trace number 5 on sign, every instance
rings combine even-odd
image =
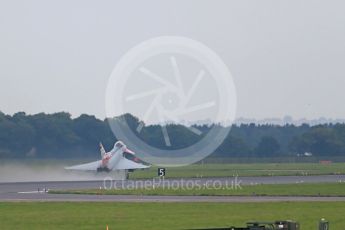
[[[164,168],[158,168],[158,176],[163,177],[161,176],[165,176],[166,172],[166,169]]]

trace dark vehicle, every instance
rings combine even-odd
[[[286,221],[265,222],[247,222],[247,226],[245,227],[224,227],[218,228],[220,227],[214,228],[207,228],[193,229],[196,230],[300,230],[300,226],[298,222],[290,220],[284,220]],[[321,219],[319,223],[318,230],[329,230],[329,222],[324,219]]]

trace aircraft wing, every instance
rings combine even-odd
[[[97,171],[97,168],[99,168],[101,164],[101,162],[103,161],[100,160],[96,161],[84,164],[72,166],[70,167],[66,167],[65,169],[69,170],[73,170],[88,171]]]
[[[121,159],[115,167],[116,170],[134,169],[142,169],[152,167],[150,166],[149,166],[142,164],[137,163],[133,161],[129,160],[125,158],[121,158]]]

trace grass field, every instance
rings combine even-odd
[[[331,222],[330,230],[343,230],[345,223],[344,217],[345,209],[345,202],[299,202],[261,203],[53,203],[40,202],[34,203],[10,203],[0,203],[0,229],[9,230],[35,230],[39,229],[52,230],[66,230],[79,229],[88,230],[105,229],[106,225],[109,225],[110,230],[117,229],[135,230],[140,229],[154,230],[171,229],[184,229],[202,227],[220,227],[232,225],[239,226],[244,226],[245,222],[252,220],[267,221],[290,219],[299,221],[301,225],[301,230],[317,230],[317,220],[323,217]]]
[[[241,189],[227,188],[226,187],[220,188],[203,188],[205,187],[191,189],[181,188],[159,188],[137,189],[120,189],[100,190],[98,189],[82,190],[50,191],[50,193],[63,194],[80,194],[103,195],[186,195],[193,196],[191,195],[212,196],[287,196],[345,196],[345,183],[323,183],[321,184],[307,183],[305,184],[287,184],[265,185],[251,185],[241,186]]]
[[[167,168],[166,174],[166,178],[181,178],[204,177],[228,177],[236,175],[241,176],[264,176],[297,175],[318,175],[327,174],[331,175],[338,174],[345,174],[345,163],[320,164],[318,163],[252,163],[250,164],[197,164],[175,168]],[[153,167],[147,170],[138,170],[130,174],[130,178],[135,179],[152,178],[157,176],[157,167]]]

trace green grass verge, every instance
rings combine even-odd
[[[166,178],[182,178],[205,177],[228,177],[236,175],[241,176],[275,176],[298,175],[324,175],[345,174],[345,163],[320,164],[316,163],[259,163],[255,164],[197,164],[175,168],[167,168],[166,174]],[[152,178],[157,176],[157,167],[153,167],[146,170],[137,170],[130,174],[130,178],[135,179]]]
[[[157,188],[150,187],[146,189],[115,189],[103,190],[98,189],[78,190],[55,190],[49,191],[49,193],[62,194],[79,194],[102,195],[174,195],[181,195],[190,196],[194,195],[207,196],[258,196],[345,196],[345,183],[323,183],[319,184],[309,183],[303,184],[287,184],[265,185],[247,185],[243,186],[239,189],[235,189],[230,186],[229,187],[213,188],[212,189],[201,187],[196,187],[192,189],[182,188],[170,188],[155,187]]]
[[[301,225],[301,229],[310,230],[317,230],[317,220],[323,217],[330,221],[332,230],[339,230],[344,229],[344,224],[345,202],[291,202],[269,203],[86,203],[72,203],[64,202],[58,203],[38,202],[16,203],[11,202],[7,203],[0,203],[0,229],[13,230],[35,230],[39,229],[52,230],[64,230],[79,229],[86,230],[105,229],[106,225],[109,225],[110,230],[117,229],[135,230],[140,229],[146,230],[183,229],[205,227],[220,227],[232,225],[239,226],[244,226],[245,222],[252,220],[265,221],[269,221],[289,219],[299,221]]]

